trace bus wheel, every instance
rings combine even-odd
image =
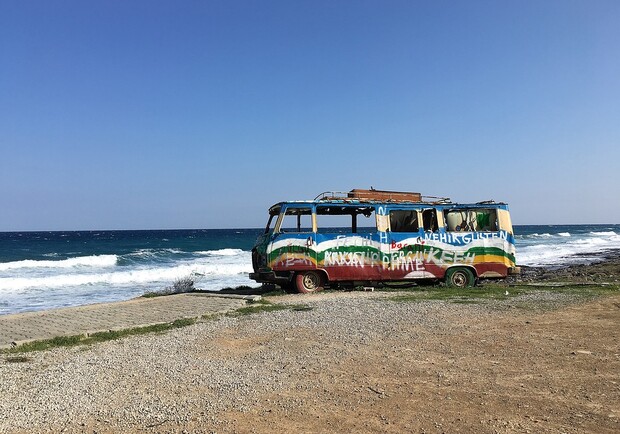
[[[447,286],[452,287],[462,288],[474,286],[475,281],[474,275],[470,269],[466,268],[452,268],[447,271],[446,276],[446,282]]]
[[[324,280],[323,276],[320,272],[314,271],[304,271],[306,272],[301,272],[296,275],[296,286],[299,293],[310,293],[319,291],[323,290],[324,284]]]

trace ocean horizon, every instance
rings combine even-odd
[[[14,313],[130,299],[171,286],[176,280],[191,276],[196,282],[196,288],[215,291],[230,287],[259,285],[247,276],[252,271],[251,249],[262,228],[241,229],[127,230],[0,232],[0,314]],[[517,264],[521,266],[561,266],[579,263],[591,263],[602,259],[609,250],[620,250],[620,224],[597,224],[593,225],[514,225]]]

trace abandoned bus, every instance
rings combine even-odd
[[[258,239],[252,251],[253,270],[249,278],[261,283],[275,283],[286,289],[294,289],[302,293],[318,292],[327,285],[379,285],[387,281],[414,281],[421,283],[445,281],[447,285],[459,287],[473,286],[479,278],[501,278],[520,272],[515,263],[515,248],[511,219],[507,204],[488,201],[471,204],[456,204],[445,198],[426,198],[417,193],[357,189],[346,193],[323,193],[312,201],[290,201],[277,203],[269,209],[269,220],[265,231]]]

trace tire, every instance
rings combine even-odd
[[[475,284],[475,277],[473,273],[470,269],[466,268],[459,267],[449,269],[446,273],[446,285],[450,287],[462,288],[469,287],[473,287]]]
[[[324,289],[325,281],[323,274],[317,271],[306,271],[297,273],[295,283],[296,283],[296,287],[299,293],[311,293],[320,291]]]

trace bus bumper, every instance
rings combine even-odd
[[[289,274],[285,275],[279,275],[281,276],[276,275],[273,271],[266,271],[262,272],[258,272],[250,273],[249,278],[259,283],[272,283],[276,284],[283,285],[290,283],[291,277]]]

